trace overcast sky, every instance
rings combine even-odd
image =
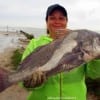
[[[57,3],[62,5],[67,9],[69,21],[68,27],[73,29],[80,28],[85,28],[95,30],[100,30],[100,0],[40,0],[42,1],[38,0],[0,0],[0,26],[19,26],[43,28],[46,27],[45,20],[45,14],[48,6],[52,4]]]

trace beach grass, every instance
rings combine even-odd
[[[12,70],[13,68],[13,70],[17,70],[19,64],[21,60],[22,54],[21,50],[20,49],[16,49],[13,53],[12,57],[11,58],[11,62],[13,66]]]

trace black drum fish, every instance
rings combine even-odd
[[[12,73],[5,70],[1,68],[0,69],[0,92],[4,91],[5,89],[14,84],[20,81],[22,81],[29,76],[30,76],[35,72],[45,72],[46,76],[49,77],[52,75],[56,74],[61,72],[68,71],[81,65],[82,64],[84,64],[94,59],[99,59],[100,57],[100,34],[96,32],[89,30],[85,30],[80,29],[82,30],[73,30],[69,31],[68,35],[60,39],[57,39],[50,43],[46,45],[42,46],[38,48],[34,51],[28,56],[20,63],[19,68],[17,71]]]

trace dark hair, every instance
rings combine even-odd
[[[47,22],[47,20],[49,15],[50,15],[56,10],[57,10],[61,11],[66,18],[67,18],[67,10],[62,6],[58,4],[54,4],[54,5],[49,6],[46,13],[46,18],[45,18]]]
[[[57,10],[61,11],[68,21],[67,11],[64,7],[58,4],[54,4],[50,6],[49,6],[46,13],[46,17],[45,20],[47,21],[48,20],[48,16],[52,14],[55,10]],[[47,34],[49,34],[49,30],[47,28]]]

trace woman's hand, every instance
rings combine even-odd
[[[45,82],[46,81],[46,77],[45,73],[41,72],[36,72],[34,73],[30,76],[26,78],[23,82],[23,85],[27,88],[34,88],[39,86]]]
[[[56,39],[62,38],[66,35],[67,35],[69,30],[65,29],[58,29],[55,31],[56,37]]]

